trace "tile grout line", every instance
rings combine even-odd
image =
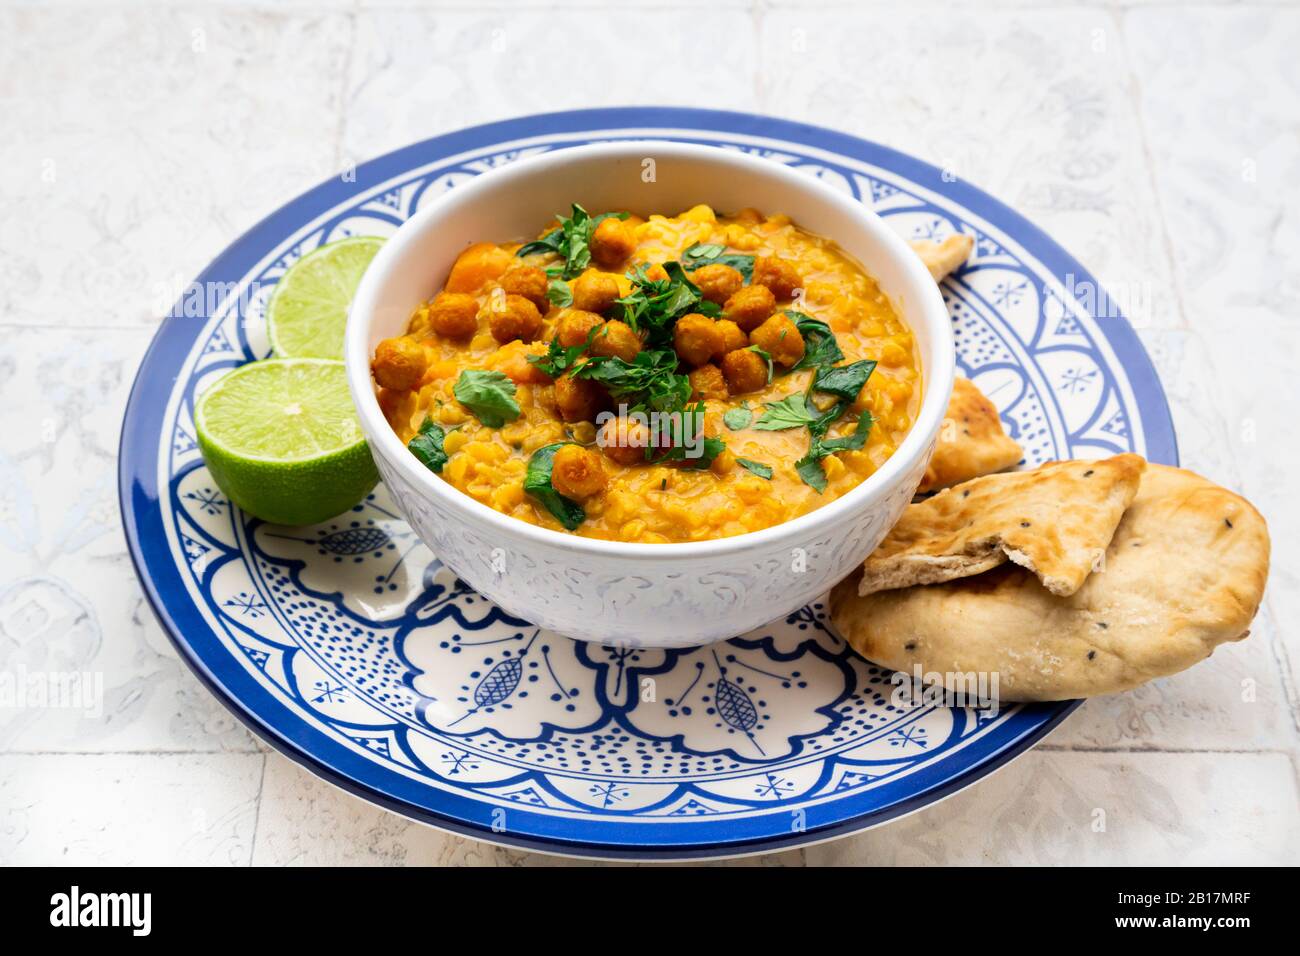
[[[250,840],[250,848],[247,866],[251,868],[254,864],[254,860],[257,844],[257,837],[260,826],[260,817],[263,796],[269,764],[267,753],[262,753],[262,763],[258,789],[254,799],[254,823],[253,830]]]

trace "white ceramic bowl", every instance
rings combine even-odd
[[[352,394],[377,466],[404,515],[430,549],[461,578],[513,615],[575,638],[610,643],[665,647],[698,645],[737,635],[793,612],[823,594],[861,562],[896,521],[919,483],[941,425],[953,379],[954,353],[948,313],[932,279],[908,246],[864,206],[815,179],[773,162],[726,149],[642,140],[566,148],[491,171],[442,195],[409,219],[383,247],[364,276],[348,318],[345,359]],[[576,200],[590,210],[675,214],[701,202],[729,212],[749,206],[787,214],[803,228],[836,241],[874,276],[916,335],[924,376],[923,404],[911,433],[882,468],[850,493],[802,517],[762,531],[707,542],[658,545],[600,541],[549,530],[495,512],[426,470],[397,438],[378,407],[368,363],[378,341],[402,333],[414,308],[438,291],[458,253],[473,241],[523,239]]]

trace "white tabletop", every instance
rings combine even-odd
[[[836,843],[760,858],[762,863],[1264,863],[1300,861],[1300,792],[1297,787],[1300,645],[1297,358],[1300,353],[1300,68],[1300,9],[1250,3],[1073,5],[1011,1],[974,12],[955,0],[915,4],[727,2],[696,4],[539,2],[518,6],[237,2],[173,9],[123,4],[0,3],[0,401],[0,670],[93,671],[105,682],[102,717],[49,708],[0,708],[0,863],[449,863],[511,865],[557,862],[438,833],[342,794],[259,743],[189,674],[152,617],[125,550],[116,499],[115,460],[120,420],[134,372],[175,290],[263,214],[351,162],[461,126],[544,110],[650,103],[739,109],[824,124],[917,154],[994,193],[1046,229],[1128,302],[1172,404],[1183,463],[1248,496],[1270,520],[1274,550],[1270,590],[1250,636],[1189,671],[1124,695],[1090,701],[1037,748],[971,789],[909,818]],[[569,51],[582,72],[556,69]]]

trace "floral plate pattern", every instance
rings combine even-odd
[[[998,405],[1008,430],[1025,448],[1027,462],[1135,451],[1172,464],[1178,458],[1163,392],[1135,335],[1122,317],[1093,315],[1072,292],[1096,287],[1087,271],[1029,223],[984,194],[896,151],[827,130],[742,114],[686,109],[612,109],[533,116],[441,136],[382,157],[289,203],[231,246],[197,281],[199,303],[165,320],[137,376],[123,427],[120,488],[129,544],[150,600],[180,652],[214,693],[268,742],[327,779],[375,803],[455,832],[525,848],[595,857],[702,858],[792,847],[863,829],[939,800],[1026,750],[1069,713],[1074,703],[978,710],[899,701],[891,674],[854,655],[828,625],[822,602],[724,644],[679,650],[625,649],[573,642],[509,616],[457,580],[404,524],[382,486],[351,512],[312,529],[269,526],[241,513],[217,490],[196,448],[191,413],[195,396],[225,370],[268,354],[263,318],[268,294],[289,265],[321,244],[351,235],[386,235],[436,196],[489,169],[541,152],[612,139],[667,137],[751,152],[816,177],[870,205],[907,239],[967,232],[977,240],[971,261],[945,284],[961,367]]]

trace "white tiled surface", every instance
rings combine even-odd
[[[125,396],[167,295],[264,214],[345,164],[451,128],[542,110],[643,103],[729,107],[816,122],[877,139],[947,167],[1017,206],[1082,259],[1114,292],[1141,298],[1134,316],[1168,390],[1185,463],[1248,494],[1269,518],[1276,550],[1267,604],[1250,638],[1186,673],[1119,697],[1090,701],[1036,751],[945,803],[859,837],[746,863],[1262,863],[1300,860],[1297,742],[1300,737],[1300,511],[1295,502],[1300,294],[1300,65],[1300,10],[1290,5],[1053,4],[867,3],[532,3],[524,5],[231,1],[215,5],[0,3],[0,408],[0,669],[88,670],[103,676],[104,713],[90,718],[66,710],[0,709],[0,862],[532,865],[558,862],[441,835],[341,794],[259,744],[205,692],[175,656],[147,607],[121,540],[113,463]],[[556,50],[582,50],[581,73],[556,72]],[[629,66],[636,46],[656,51],[654,77]]]

